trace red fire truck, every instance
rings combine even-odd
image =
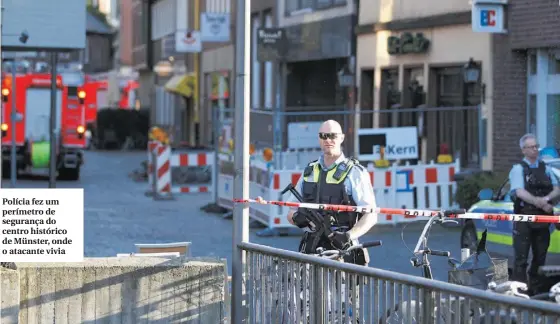
[[[108,82],[105,80],[88,80],[87,77],[84,86],[85,91],[90,95],[86,97],[85,101],[86,123],[88,129],[92,127],[95,123],[97,118],[97,111],[100,109],[106,108],[107,104],[107,100]]]
[[[4,75],[2,84],[3,118],[1,127],[2,131],[2,172],[4,177],[10,177],[12,133],[13,123],[11,119],[12,100],[15,100],[17,116],[16,123],[16,145],[17,167],[18,173],[41,174],[48,172],[50,157],[50,119],[51,77],[50,73],[31,73],[16,75],[16,93],[15,98],[11,92],[13,79],[8,75]],[[59,178],[66,180],[78,180],[83,159],[82,150],[85,146],[85,108],[84,104],[87,94],[80,83],[79,79],[73,80],[65,74],[57,75],[57,96],[56,100],[57,110],[56,126],[57,138],[57,162],[56,166]]]

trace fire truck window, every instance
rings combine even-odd
[[[68,87],[68,96],[71,97],[77,97],[78,95],[78,91],[77,87]]]

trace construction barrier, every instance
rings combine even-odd
[[[454,208],[453,198],[456,187],[454,176],[459,170],[459,164],[457,160],[455,163],[445,164],[425,164],[394,166],[381,169],[368,166],[368,170],[375,194],[378,207],[384,207],[416,209],[431,209]],[[257,159],[251,159],[249,181],[250,181],[249,196],[254,197],[260,196],[267,200],[287,201],[292,196],[288,193],[281,197],[281,192],[289,183],[296,184],[302,174],[302,167],[295,170],[274,170],[270,163],[266,163]],[[278,229],[294,227],[285,219],[290,207],[270,205],[250,204],[249,209],[250,217],[271,229]],[[219,159],[220,165],[218,171],[218,203],[222,208],[233,209],[233,156],[226,154],[220,154]],[[397,215],[380,214],[378,224],[394,224],[417,221],[422,217]]]
[[[157,198],[168,197],[172,197],[172,194],[183,193],[208,192],[213,192],[213,188],[211,176],[214,159],[214,152],[207,151],[197,152],[173,152],[170,146],[157,141],[150,141],[148,144],[148,178],[149,190],[148,194]],[[204,174],[204,179],[198,175]],[[174,169],[178,171],[173,174]]]

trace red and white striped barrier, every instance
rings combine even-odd
[[[378,207],[431,210],[448,209],[454,206],[453,197],[457,186],[453,176],[460,170],[457,162],[452,164],[426,164],[395,166],[382,169],[368,168],[370,179]],[[291,182],[294,186],[302,175],[302,170],[275,170],[265,163],[257,160],[251,162],[249,196],[254,197],[260,196],[267,200],[287,201],[292,194],[280,195],[281,191]],[[270,228],[285,228],[292,227],[285,218],[290,208],[286,206],[255,204],[250,204],[249,209],[250,216]],[[233,175],[224,172],[226,163],[233,163],[233,158],[229,155],[221,154],[218,181],[218,204],[225,208],[233,208]],[[422,217],[411,215],[387,214],[379,214],[378,224],[394,224],[417,221]]]
[[[214,152],[201,152],[197,153],[176,153],[171,156],[171,167],[186,167],[184,166],[197,167],[212,166],[214,161]],[[170,189],[172,193],[183,193],[206,192],[213,192],[212,184],[207,185],[186,185],[174,186]]]
[[[148,144],[148,182],[152,191],[154,187],[154,176],[155,178],[155,187],[158,195],[169,195],[173,193],[182,193],[211,192],[214,190],[212,184],[194,185],[173,185],[171,171],[173,167],[197,167],[212,166],[214,159],[214,152],[180,153],[172,153],[170,145],[164,145],[156,141],[150,141]],[[154,168],[157,168],[157,172],[154,172]]]

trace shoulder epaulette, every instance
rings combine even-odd
[[[352,162],[353,166],[355,166],[361,171],[362,171],[366,170],[364,166],[361,164],[359,160],[353,157],[351,157],[348,159]]]
[[[319,159],[312,161],[305,167],[303,174],[304,177],[307,177],[313,173],[313,169],[316,164],[319,163]]]

